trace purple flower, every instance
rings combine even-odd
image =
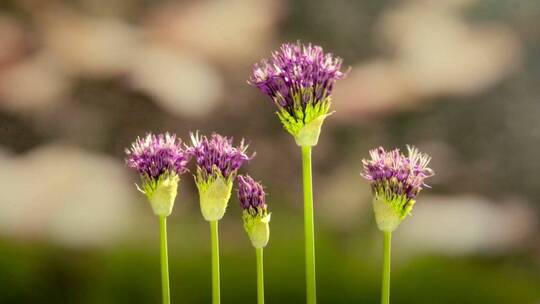
[[[237,178],[238,188],[238,192],[237,192],[240,205],[244,210],[249,211],[266,211],[265,194],[264,190],[262,185],[254,180],[251,176],[247,175],[244,176],[240,175]]]
[[[305,110],[307,106],[329,101],[328,98],[331,94],[335,81],[344,77],[345,73],[341,71],[342,59],[335,57],[329,53],[324,53],[322,47],[310,44],[304,45],[298,42],[283,44],[279,50],[272,53],[272,57],[254,65],[253,73],[248,82],[270,97],[280,110],[285,110],[296,119],[303,119],[303,114],[295,113],[300,109]]]
[[[234,177],[239,168],[248,160],[252,158],[246,154],[247,147],[242,140],[238,147],[233,146],[233,139],[214,133],[209,138],[192,133],[191,136],[193,146],[189,150],[194,157],[198,168],[204,180],[210,177],[215,177],[215,174],[219,172],[224,178]]]
[[[127,157],[126,162],[129,167],[137,170],[143,179],[152,180],[156,180],[164,174],[178,175],[187,172],[187,166],[190,156],[181,146],[181,140],[174,135],[168,133],[156,135],[149,133],[143,138],[138,137],[132,145],[130,149],[125,150]]]
[[[381,147],[370,151],[371,160],[362,160],[364,169],[362,176],[370,182],[373,190],[377,195],[382,195],[386,200],[391,201],[395,199],[402,199],[406,203],[411,200],[415,200],[417,195],[425,187],[429,187],[424,183],[425,179],[434,175],[434,171],[427,167],[431,159],[427,154],[420,153],[415,147],[407,146],[408,150],[408,156],[404,156],[398,148],[390,151],[386,151]]]

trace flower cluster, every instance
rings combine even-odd
[[[129,167],[138,171],[144,183],[155,181],[164,176],[177,175],[187,172],[187,165],[190,158],[190,153],[184,150],[181,144],[181,140],[174,135],[168,133],[155,135],[150,133],[143,138],[138,137],[135,142],[131,145],[131,149],[126,149],[127,158],[126,162]]]
[[[232,138],[228,138],[217,134],[212,134],[209,138],[205,136],[200,136],[197,134],[191,134],[193,145],[190,149],[190,153],[194,156],[197,166],[197,171],[195,177],[195,181],[199,192],[201,212],[207,221],[219,220],[223,217],[231,195],[233,181],[236,176],[238,169],[251,157],[246,154],[247,147],[242,140],[238,147],[233,146]]]
[[[388,151],[381,147],[370,151],[371,160],[363,160],[364,171],[361,175],[370,182],[375,198],[376,202],[382,201],[386,204],[389,205],[397,217],[396,221],[399,223],[411,210],[420,191],[426,186],[425,179],[434,175],[434,171],[427,166],[431,159],[428,155],[421,153],[414,147],[407,146],[408,150],[407,156],[401,153],[399,149]],[[374,205],[376,208],[376,214],[378,205]]]
[[[241,175],[237,177],[238,189],[238,199],[243,210],[243,215],[244,227],[252,243],[255,248],[262,248],[268,243],[269,237],[269,227],[270,215],[267,211],[267,206],[265,202],[265,193],[263,189],[263,186],[248,175],[243,176]]]
[[[238,198],[241,206],[243,210],[247,211],[253,215],[262,214],[266,214],[267,206],[265,202],[265,193],[261,184],[255,181],[251,176],[247,175],[244,176],[240,175],[237,177],[238,189]]]
[[[127,158],[126,162],[128,166],[138,171],[141,178],[142,184],[139,190],[145,194],[148,198],[155,214],[161,216],[167,216],[171,213],[177,193],[177,188],[179,180],[179,175],[187,171],[186,167],[190,158],[190,153],[184,150],[181,144],[181,140],[168,133],[155,135],[149,133],[145,138],[137,138],[130,149],[126,149]]]
[[[278,108],[277,114],[284,126],[296,138],[302,127],[322,116],[324,118],[328,113],[331,101],[331,95],[335,81],[344,77],[345,73],[341,71],[342,59],[333,57],[331,53],[324,53],[322,47],[309,44],[305,46],[298,42],[283,44],[279,50],[274,52],[270,59],[262,61],[254,66],[253,73],[248,83],[257,87],[261,91],[272,99]]]
[[[193,145],[190,149],[190,153],[194,156],[197,165],[198,173],[200,180],[206,180],[217,177],[219,175],[225,178],[234,177],[236,173],[243,163],[251,158],[246,153],[247,147],[242,140],[238,147],[233,146],[233,139],[213,133],[208,139],[206,136],[201,136],[197,133],[191,135]]]

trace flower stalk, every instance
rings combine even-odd
[[[253,72],[248,82],[270,98],[277,107],[276,113],[285,130],[293,136],[296,144],[302,148],[304,197],[305,250],[306,256],[306,281],[307,303],[312,304],[316,303],[315,253],[312,185],[311,168],[311,147],[317,145],[324,120],[331,114],[330,109],[332,102],[332,93],[335,81],[344,78],[347,72],[341,71],[342,59],[334,56],[330,53],[324,53],[322,47],[310,44],[304,45],[299,42],[283,44],[280,49],[272,53],[271,58],[265,59],[254,65]]]
[[[159,219],[161,273],[162,289],[162,298],[163,304],[170,304],[170,291],[168,258],[166,217],[170,215],[172,212],[177,193],[178,184],[180,180],[179,176],[187,171],[186,167],[190,157],[190,153],[186,152],[182,146],[181,140],[175,136],[168,133],[155,135],[150,133],[146,137],[137,139],[126,152],[127,156],[126,162],[127,166],[134,169],[139,173],[141,181],[141,185],[136,187],[147,197],[154,213]]]
[[[431,159],[428,155],[419,152],[416,148],[407,146],[408,150],[407,155],[402,154],[399,149],[387,151],[381,147],[370,151],[371,160],[363,160],[364,171],[361,175],[370,182],[373,195],[373,209],[378,228],[382,231],[384,236],[383,249],[383,257],[381,299],[381,304],[389,304],[390,298],[391,254],[391,243],[392,233],[410,213],[416,201],[417,196],[423,188],[428,187],[424,181],[435,174],[428,166]]]
[[[243,210],[243,216],[244,228],[256,252],[257,276],[257,304],[264,304],[264,285],[263,248],[268,244],[269,238],[269,228],[270,214],[268,213],[265,198],[266,195],[263,189],[263,186],[248,175],[243,176],[241,175],[237,177],[238,183],[238,198],[240,205]]]
[[[220,304],[220,274],[219,251],[219,239],[218,222],[224,215],[231,195],[233,183],[239,169],[245,162],[252,158],[246,154],[247,147],[242,140],[238,148],[232,145],[233,140],[215,133],[208,137],[199,135],[198,133],[191,133],[192,145],[189,150],[195,159],[196,163],[196,173],[194,176],[195,182],[199,191],[200,207],[204,219],[210,223],[212,268],[212,304]]]

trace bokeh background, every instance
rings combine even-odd
[[[361,161],[374,146],[401,147],[411,143],[433,156],[432,166],[438,174],[430,181],[433,188],[422,193],[412,215],[394,235],[392,303],[498,303],[519,304],[540,303],[540,157],[540,2],[536,0],[333,0],[209,0],[161,1],[139,0],[1,0],[0,9],[0,303],[160,303],[160,289],[158,224],[143,196],[134,189],[138,177],[124,166],[124,150],[135,137],[149,132],[171,131],[186,139],[191,129],[246,138],[257,155],[244,169],[266,185],[272,217],[270,243],[265,252],[267,303],[304,303],[303,231],[300,151],[275,117],[273,103],[246,83],[253,64],[285,41],[313,42],[338,55],[351,70],[348,78],[337,83],[333,107],[336,113],[327,120],[314,156],[314,175],[319,303],[379,303],[382,238],[373,221],[368,184],[360,177]],[[174,211],[169,221],[171,277],[173,303],[210,303],[209,227],[200,214],[195,186],[190,175],[184,176]],[[243,230],[237,201],[233,198],[221,225],[222,303],[255,303],[255,254]]]

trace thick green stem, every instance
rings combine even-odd
[[[219,258],[219,248],[218,225],[218,220],[213,220],[215,221],[210,221],[211,233],[211,238],[212,260],[212,304],[220,304],[220,281]]]
[[[391,259],[391,242],[392,232],[384,231],[383,259],[382,281],[381,304],[390,304],[390,279],[391,269],[390,265]]]
[[[160,246],[161,268],[162,290],[162,298],[163,304],[170,304],[170,299],[169,276],[168,258],[167,239],[167,235],[166,216],[159,216],[160,230]]]
[[[315,262],[314,226],[313,198],[312,189],[311,149],[311,146],[302,146],[303,176],[304,200],[304,217],[305,239],[305,251],[306,273],[306,298],[308,304],[316,304],[316,285]]]
[[[260,304],[264,304],[264,280],[263,259],[263,248],[256,248],[257,271],[257,303]]]

